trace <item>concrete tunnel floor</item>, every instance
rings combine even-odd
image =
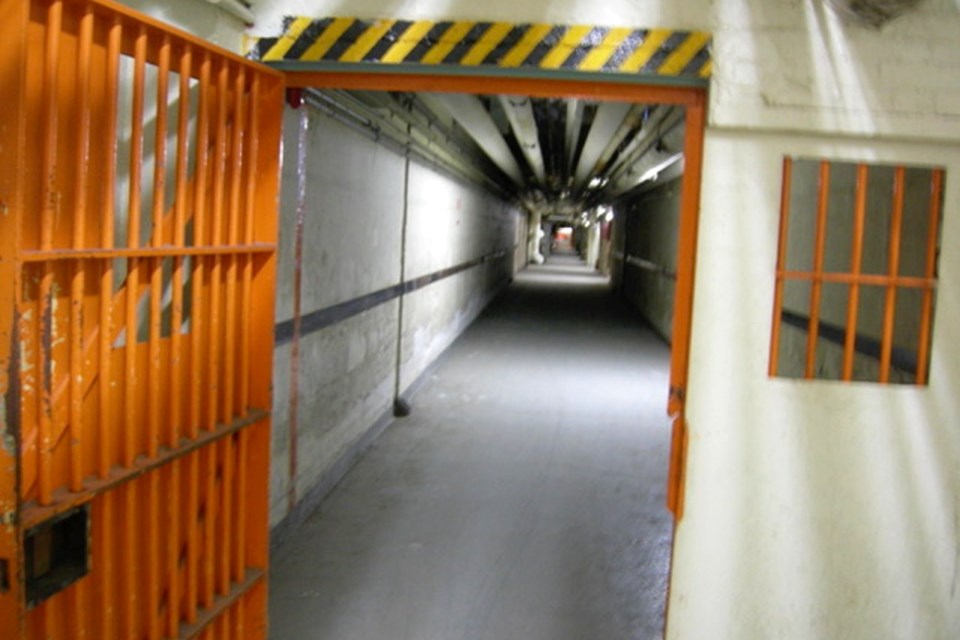
[[[608,283],[573,256],[554,255],[545,265],[528,267],[452,346],[413,400],[413,413],[390,426],[321,505],[273,554],[270,575],[270,638],[281,640],[611,640],[661,638],[672,530],[670,514],[664,507],[670,427],[665,414],[670,349],[609,293]]]

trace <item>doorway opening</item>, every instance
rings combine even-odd
[[[434,75],[426,73],[307,71],[286,71],[288,88],[303,91],[309,100],[324,102],[332,114],[338,101],[380,110],[421,100],[446,102],[446,116],[453,125],[472,107],[463,103],[464,97],[482,108],[495,126],[500,121],[501,144],[514,156],[523,183],[530,178],[542,187],[550,184],[550,171],[544,166],[542,179],[535,161],[526,160],[521,135],[513,122],[524,100],[530,100],[532,111],[554,103],[566,114],[573,100],[591,104],[595,115],[605,105],[616,105],[628,111],[665,114],[677,114],[675,124],[684,131],[679,148],[673,149],[658,137],[651,148],[655,161],[634,177],[633,189],[659,174],[676,179],[679,205],[676,238],[675,299],[670,329],[672,336],[668,411],[673,421],[667,501],[678,522],[683,513],[683,468],[686,434],[683,412],[688,361],[702,144],[705,112],[705,92],[702,88],[639,84],[591,79],[582,81],[538,76],[498,75]],[[610,200],[594,199],[586,207],[582,201],[559,213],[564,188],[577,179],[574,166],[590,132],[587,126],[575,147],[573,159],[567,159],[567,174],[542,207],[535,225],[536,202],[528,202],[530,229],[569,229],[569,239],[558,232],[557,239],[574,246],[577,236],[593,222],[599,230],[611,213]],[[498,165],[493,153],[481,148],[476,136],[470,136],[494,167],[480,179],[496,176],[494,188],[511,189],[510,170]],[[531,241],[526,248],[526,262],[534,262],[538,252],[549,251],[552,234],[545,231],[546,244]],[[634,265],[627,261],[631,256],[620,245],[618,270],[644,268],[642,257],[634,256]],[[610,174],[588,175],[585,183],[595,192],[610,183]],[[628,150],[635,137],[613,146],[615,153]],[[536,137],[543,147],[549,143],[550,135],[538,131]],[[508,197],[535,200],[537,195],[513,193]],[[607,236],[608,250],[612,255],[618,251]],[[611,147],[612,137],[605,140],[601,148]],[[682,176],[678,170],[677,159],[682,160]],[[469,135],[469,124],[460,126]]]

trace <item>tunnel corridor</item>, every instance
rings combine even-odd
[[[608,281],[572,254],[554,253],[544,265],[529,266],[448,350],[413,400],[412,412],[381,436],[314,514],[273,550],[270,586],[271,638],[425,639],[503,639],[653,638],[661,634],[671,539],[671,515],[663,508],[670,424],[663,411],[670,349],[611,294]]]

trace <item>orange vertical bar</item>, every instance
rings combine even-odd
[[[40,209],[40,242],[42,251],[53,247],[53,226],[58,207],[59,194],[57,180],[58,110],[58,79],[63,6],[60,0],[51,3],[48,9],[44,46],[43,102],[44,107],[41,177],[43,200]],[[40,347],[37,351],[37,367],[39,411],[38,474],[39,501],[43,504],[49,504],[52,500],[53,485],[52,462],[53,433],[51,397],[53,362],[52,344],[53,310],[53,264],[43,263],[43,274],[40,281],[39,297],[40,311],[37,318]]]
[[[175,194],[173,236],[172,241],[175,248],[182,248],[185,243],[186,210],[187,204],[189,129],[190,79],[192,71],[192,49],[186,45],[181,54],[179,67],[178,122],[175,176],[176,183]],[[187,388],[182,383],[183,373],[182,369],[183,349],[182,343],[184,266],[184,257],[177,256],[173,259],[170,358],[170,417],[168,442],[171,447],[177,446],[183,434],[181,430],[182,410],[182,391]],[[168,538],[169,569],[170,577],[167,633],[171,638],[179,634],[180,608],[179,604],[183,587],[180,568],[181,546],[184,540],[181,524],[182,459],[172,461],[170,492],[168,502],[168,516],[171,534]]]
[[[787,268],[787,240],[789,221],[790,200],[792,189],[792,176],[793,158],[785,157],[783,162],[778,244],[774,301],[774,311],[772,325],[772,331],[771,348],[769,360],[768,375],[777,376],[780,345],[782,307],[783,303],[783,295],[785,283],[781,272]]]
[[[897,166],[894,172],[891,219],[888,237],[889,241],[888,254],[888,276],[894,278],[899,275],[905,179],[905,170],[904,166]],[[894,332],[897,289],[896,285],[891,283],[886,289],[881,347],[881,360],[879,378],[880,383],[888,383],[889,379]]]
[[[283,80],[263,72],[259,96],[257,175],[255,237],[258,242],[276,243],[278,229],[276,212],[278,191]],[[254,337],[251,343],[251,379],[250,398],[251,406],[265,408],[272,407],[271,383],[274,348],[276,251],[266,255],[258,255],[254,272],[251,315],[251,330]],[[269,497],[268,484],[261,479],[269,477],[270,419],[259,420],[244,431],[249,439],[244,469],[250,478],[245,496],[248,526],[245,534],[247,566],[266,569],[268,563],[268,527],[262,525],[268,521]],[[263,597],[252,597],[253,604],[250,618],[246,621],[250,638],[264,635],[265,612],[262,608]]]
[[[217,462],[217,446],[207,446],[201,450],[205,453],[204,478],[205,482],[203,518],[204,528],[204,546],[202,554],[203,566],[203,591],[201,599],[201,603],[204,608],[212,607],[216,590],[215,569],[215,556],[216,514],[216,484],[218,460]]]
[[[106,259],[102,262],[100,283],[99,340],[99,474],[101,478],[107,477],[118,453],[115,406],[116,391],[113,386],[112,362],[113,344],[113,295],[114,279],[113,260]],[[104,249],[114,249],[115,199],[115,187],[118,154],[117,131],[119,88],[119,70],[122,36],[122,24],[116,18],[108,30],[107,41],[105,79],[105,106],[104,119],[107,154],[103,175],[103,207],[100,216],[101,244]],[[99,527],[94,527],[94,531],[101,530],[102,542],[99,558],[101,605],[96,617],[100,623],[103,638],[119,636],[117,624],[117,576],[116,563],[118,544],[116,540],[118,490],[113,490],[102,497],[102,520]]]
[[[172,461],[169,468],[169,484],[166,514],[167,524],[167,575],[168,585],[166,631],[167,637],[177,637],[180,615],[181,574],[180,569],[180,555],[182,540],[180,508],[181,474],[181,467],[182,459],[178,458]]]
[[[211,62],[209,53],[205,52],[200,65],[194,191],[194,246],[203,246],[206,241],[206,189],[209,166],[208,147],[209,143],[210,95]],[[194,440],[198,435],[201,422],[201,387],[203,373],[204,291],[204,259],[198,256],[193,259],[191,281],[191,301],[192,305],[190,321],[191,355],[190,396],[189,419],[187,423],[188,437]],[[186,595],[186,617],[188,624],[197,621],[197,610],[200,603],[202,578],[200,565],[203,524],[201,517],[200,485],[201,481],[201,452],[196,452],[190,455],[190,479],[188,485],[188,511],[190,518],[187,531],[188,557]]]
[[[860,275],[862,266],[863,242],[865,221],[868,178],[868,166],[864,163],[859,163],[857,169],[854,220],[854,232],[850,271],[855,277]],[[850,284],[848,296],[848,303],[842,375],[842,379],[849,382],[852,378],[856,342],[859,305],[859,283],[855,281]]]
[[[936,169],[932,171],[928,217],[928,227],[924,277],[932,281],[936,276],[936,264],[943,177],[943,169]],[[932,326],[933,300],[933,288],[928,288],[924,291],[921,311],[920,332],[918,350],[916,385],[927,385]]]
[[[123,512],[118,517],[115,525],[122,533],[121,537],[123,550],[120,561],[123,571],[122,585],[119,592],[123,637],[139,637],[138,612],[140,608],[139,596],[139,587],[137,580],[139,563],[136,552],[137,529],[139,525],[138,504],[135,494],[136,483],[127,483],[113,490],[122,496],[123,502]]]
[[[52,247],[54,218],[57,212],[56,172],[58,136],[58,80],[63,7],[62,1],[56,0],[49,5],[47,16],[44,47],[43,104],[44,113],[43,118],[42,166],[43,203],[40,212],[41,249],[47,250]]]
[[[113,346],[113,329],[112,325],[114,273],[112,259],[105,259],[101,266],[99,327],[99,430],[99,474],[101,478],[106,477],[115,459],[115,434],[114,394],[111,361]],[[103,207],[101,215],[101,246],[106,249],[114,249],[115,199],[114,183],[116,179],[118,150],[117,141],[117,103],[119,91],[119,65],[122,27],[118,19],[110,27],[107,39],[106,68],[106,109],[104,117],[108,153],[103,175]]]
[[[230,148],[229,200],[227,222],[227,244],[236,245],[239,240],[241,186],[243,178],[243,152],[245,73],[241,67],[235,78],[232,130],[232,138]],[[238,317],[237,312],[237,287],[238,257],[234,254],[227,257],[226,282],[225,342],[225,356],[222,415],[225,421],[229,421],[239,413],[234,405],[236,397],[236,367],[238,343],[237,336]]]
[[[132,465],[138,451],[139,444],[136,432],[139,422],[140,387],[138,377],[138,338],[137,309],[140,293],[139,259],[129,257],[126,285],[125,404],[125,424],[122,430],[125,435],[123,464],[128,467]],[[141,186],[143,155],[143,119],[147,38],[145,28],[141,26],[135,42],[131,146],[129,202],[127,232],[127,247],[133,249],[139,246],[141,216]]]
[[[249,96],[247,100],[248,130],[246,137],[245,170],[245,205],[243,213],[243,242],[248,245],[254,242],[255,203],[256,193],[257,159],[260,77],[254,73],[250,86]],[[250,253],[242,257],[241,323],[239,413],[246,414],[250,407],[251,361],[251,321],[253,257]],[[247,517],[247,469],[249,433],[247,429],[242,429],[238,437],[238,467],[236,487],[236,539],[233,577],[238,582],[243,579],[246,566],[246,530],[249,525]],[[243,628],[243,611],[238,615],[238,634],[242,636]]]
[[[182,52],[179,70],[180,77],[179,86],[178,123],[175,177],[175,194],[173,236],[173,246],[179,249],[184,248],[188,186],[189,121],[190,87],[189,83],[192,70],[192,50],[188,45]],[[171,419],[168,440],[169,446],[175,446],[182,435],[180,428],[182,417],[182,339],[183,311],[184,258],[177,255],[173,260],[171,313],[170,406]]]
[[[247,102],[248,132],[246,137],[245,170],[245,205],[243,215],[243,242],[248,245],[253,243],[254,237],[257,159],[260,77],[254,73]],[[244,415],[250,409],[251,341],[251,321],[253,257],[250,253],[243,256],[241,306],[240,385],[239,412]],[[243,580],[246,565],[247,492],[246,488],[249,433],[247,429],[242,429],[238,436],[239,463],[236,486],[237,493],[236,508],[237,530],[234,569],[234,580]],[[242,616],[241,612],[238,632],[242,632]]]
[[[246,193],[245,209],[243,219],[243,243],[249,245],[254,242],[254,230],[256,211],[255,205],[256,197],[258,145],[259,136],[258,132],[259,116],[260,80],[259,76],[254,76],[251,85],[249,100],[249,131],[246,137],[247,149],[245,160],[246,173],[245,177]],[[251,326],[250,310],[252,289],[253,257],[248,253],[244,259],[243,289],[241,310],[242,318],[242,335],[240,403],[241,411],[245,413],[250,407],[250,372]]]
[[[247,518],[246,503],[245,499],[247,486],[247,475],[245,465],[248,458],[248,439],[247,430],[243,429],[238,435],[237,456],[238,461],[235,486],[237,497],[236,502],[237,506],[235,518],[236,526],[236,542],[234,556],[233,576],[235,581],[239,582],[243,579],[246,567],[245,546],[246,542],[245,537],[246,528],[250,525]]]
[[[150,266],[150,292],[148,342],[147,349],[149,382],[146,386],[147,396],[147,455],[151,458],[157,457],[160,441],[160,396],[162,388],[161,342],[162,338],[161,322],[163,289],[163,259],[153,258],[148,261]],[[164,245],[164,222],[166,181],[169,78],[171,51],[169,36],[165,35],[160,44],[157,61],[157,81],[154,152],[153,198],[151,212],[152,231],[151,243],[154,248]],[[146,477],[147,510],[145,594],[146,632],[149,640],[157,640],[161,637],[160,594],[160,544],[159,540],[160,518],[160,472],[156,469]]]
[[[210,85],[211,63],[209,54],[205,53],[200,68],[200,84],[197,132],[197,153],[195,166],[194,219],[194,244],[199,247],[206,243],[206,202],[207,176],[209,168],[208,146],[209,142],[210,95],[211,91]],[[190,410],[190,418],[188,424],[189,438],[196,438],[201,421],[201,385],[204,369],[203,342],[205,301],[203,284],[205,259],[198,256],[193,260],[193,273],[191,277],[191,296],[192,308],[190,322],[191,345]]]
[[[90,581],[82,580],[74,585],[71,603],[73,611],[72,621],[68,623],[69,627],[73,629],[71,633],[73,638],[77,640],[82,640],[90,637],[90,629],[89,625],[90,611]]]
[[[210,332],[209,352],[210,374],[208,380],[208,396],[210,401],[208,406],[207,429],[214,429],[218,422],[227,420],[220,412],[223,389],[223,338],[221,328],[222,315],[221,300],[222,258],[218,254],[211,258],[212,263],[209,312]],[[227,118],[229,82],[229,69],[226,63],[222,63],[218,73],[217,94],[217,113],[215,122],[213,178],[213,194],[211,232],[211,245],[220,246],[223,241],[225,181],[225,169],[227,145]]]
[[[152,246],[158,248],[164,245],[164,225],[166,178],[169,81],[171,50],[168,36],[164,36],[158,55],[154,153],[153,200],[152,205]],[[150,309],[148,346],[149,362],[149,382],[147,386],[148,404],[147,431],[147,455],[152,458],[156,456],[160,442],[160,393],[162,389],[161,344],[162,335],[161,318],[162,312],[163,280],[162,276],[163,262],[162,258],[151,258],[150,263]]]
[[[226,525],[223,519],[222,506],[222,475],[220,449],[222,444],[218,442],[205,447],[209,464],[206,491],[206,518],[204,554],[204,607],[210,608],[219,589],[219,569],[223,562],[222,530]],[[217,247],[223,244],[225,179],[227,147],[227,110],[229,106],[229,68],[224,60],[217,73],[216,102],[216,117],[214,121],[213,185],[210,231],[210,245]],[[223,343],[221,296],[222,256],[216,255],[211,257],[209,312],[209,377],[206,428],[213,430],[224,417],[220,415],[221,403],[223,367],[222,359]],[[219,492],[217,485],[218,478],[221,484]]]
[[[100,543],[94,546],[100,552],[96,555],[99,559],[99,583],[98,588],[100,595],[98,611],[94,617],[99,623],[100,638],[118,637],[115,614],[116,575],[115,570],[116,543],[114,537],[114,533],[118,527],[115,520],[115,503],[119,493],[115,490],[104,494],[101,499],[101,518],[93,527],[94,536],[99,536]]]
[[[704,97],[700,94],[695,102],[687,105],[685,118],[686,138],[684,143],[685,175],[682,183],[681,204],[677,253],[677,275],[673,325],[673,347],[671,355],[670,386],[668,405],[668,413],[674,420],[671,442],[671,454],[667,485],[667,505],[674,515],[675,522],[679,522],[683,516],[686,461],[686,437],[685,408],[689,366],[697,243],[697,231],[699,224],[700,181],[702,166],[702,144],[705,125],[705,110]]]
[[[160,489],[159,483],[161,470],[157,469],[147,474],[144,479],[148,493],[146,543],[147,550],[146,565],[146,571],[143,579],[145,583],[145,603],[143,608],[146,618],[146,635],[151,640],[158,640],[161,636],[161,629],[162,619],[160,615],[160,561],[161,555],[159,538],[161,527],[171,536],[172,532],[167,531],[167,522],[161,525],[159,501]]]
[[[72,265],[70,321],[70,470],[70,484],[73,491],[81,490],[84,473],[83,464],[83,448],[86,442],[83,421],[84,370],[83,347],[84,343],[83,316],[86,262],[76,260]],[[87,193],[89,166],[90,126],[90,66],[94,20],[93,9],[87,6],[81,18],[78,39],[77,64],[77,104],[78,116],[75,164],[77,173],[75,185],[75,210],[73,218],[73,249],[83,248],[85,243],[85,225],[87,213]]]
[[[198,530],[201,524],[199,518],[200,508],[199,489],[200,477],[200,452],[193,452],[188,456],[189,472],[187,503],[187,512],[189,517],[185,524],[187,528],[187,555],[185,601],[186,606],[185,617],[187,622],[193,624],[197,619],[197,610],[199,602],[199,552],[200,536]]]
[[[142,392],[139,382],[137,309],[140,291],[139,260],[129,257],[126,288],[125,399],[125,424],[121,425],[124,436],[124,466],[132,467],[140,445],[137,430],[140,426],[140,396]],[[135,39],[134,56],[129,202],[127,228],[127,245],[130,249],[139,247],[141,216],[141,187],[143,155],[143,120],[147,42],[146,30],[142,25]],[[130,483],[123,488],[125,533],[122,537],[124,546],[124,589],[122,596],[126,635],[130,636],[142,634],[138,615],[144,607],[141,597],[140,565],[135,542],[140,536],[132,535],[132,523],[140,524],[139,501],[136,495],[137,483]]]
[[[221,456],[222,461],[221,500],[222,509],[220,518],[221,526],[221,536],[219,542],[219,593],[226,594],[230,589],[232,564],[231,560],[232,548],[231,542],[237,524],[233,518],[232,500],[234,477],[233,457],[235,453],[232,435],[221,440],[222,451]]]
[[[22,428],[23,377],[20,369],[30,361],[20,349],[19,335],[23,333],[25,321],[14,313],[23,299],[23,275],[21,258],[23,225],[37,202],[25,195],[33,179],[24,170],[24,161],[0,163],[0,189],[4,203],[4,211],[0,218],[0,309],[4,310],[0,315],[0,398],[6,399],[5,411],[0,412],[0,435],[8,439]],[[28,149],[29,87],[32,81],[28,73],[30,4],[25,2],[4,4],[0,24],[0,40],[5,46],[3,62],[3,98],[0,102],[0,145],[6,158],[24,158]],[[16,446],[0,446],[0,512],[8,515],[0,520],[0,556],[9,562],[9,579],[4,589],[0,589],[0,620],[5,633],[14,638],[23,637],[26,632],[26,604],[24,582],[16,577],[16,568],[24,563],[22,522],[19,518],[25,450]]]
[[[814,278],[811,284],[810,318],[808,328],[806,351],[805,371],[804,378],[809,379],[814,378],[816,359],[816,347],[818,339],[820,316],[820,305],[822,294],[822,281],[826,236],[826,225],[829,199],[830,177],[830,163],[825,160],[820,163],[818,203],[816,226],[814,261]]]

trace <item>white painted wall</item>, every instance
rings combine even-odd
[[[271,525],[278,525],[289,513],[288,490],[295,481],[298,500],[320,498],[382,426],[393,405],[396,375],[399,299],[393,299],[326,328],[304,332],[300,342],[297,394],[297,474],[290,478],[291,343],[278,345],[274,361],[273,435],[271,458]],[[303,316],[397,285],[401,277],[401,239],[404,211],[405,158],[308,106],[304,107],[307,118],[301,305]],[[410,161],[407,195],[406,281],[460,265],[503,249],[502,258],[456,273],[405,296],[400,390],[405,392],[453,340],[463,331],[513,274],[519,212],[486,193]],[[282,179],[276,320],[282,324],[293,317],[295,249],[299,179],[297,173],[300,112],[286,108],[284,124],[284,169]]]
[[[669,638],[905,638],[944,639],[960,637],[960,591],[958,587],[960,524],[960,360],[957,353],[960,335],[960,254],[946,250],[941,257],[941,280],[934,336],[930,387],[924,388],[767,378],[766,372],[771,324],[782,155],[828,156],[879,162],[943,163],[949,175],[960,175],[960,155],[954,147],[807,136],[711,131],[707,137],[688,407],[690,437],[685,518],[678,529],[670,605]],[[960,247],[960,180],[947,180],[943,247]]]

